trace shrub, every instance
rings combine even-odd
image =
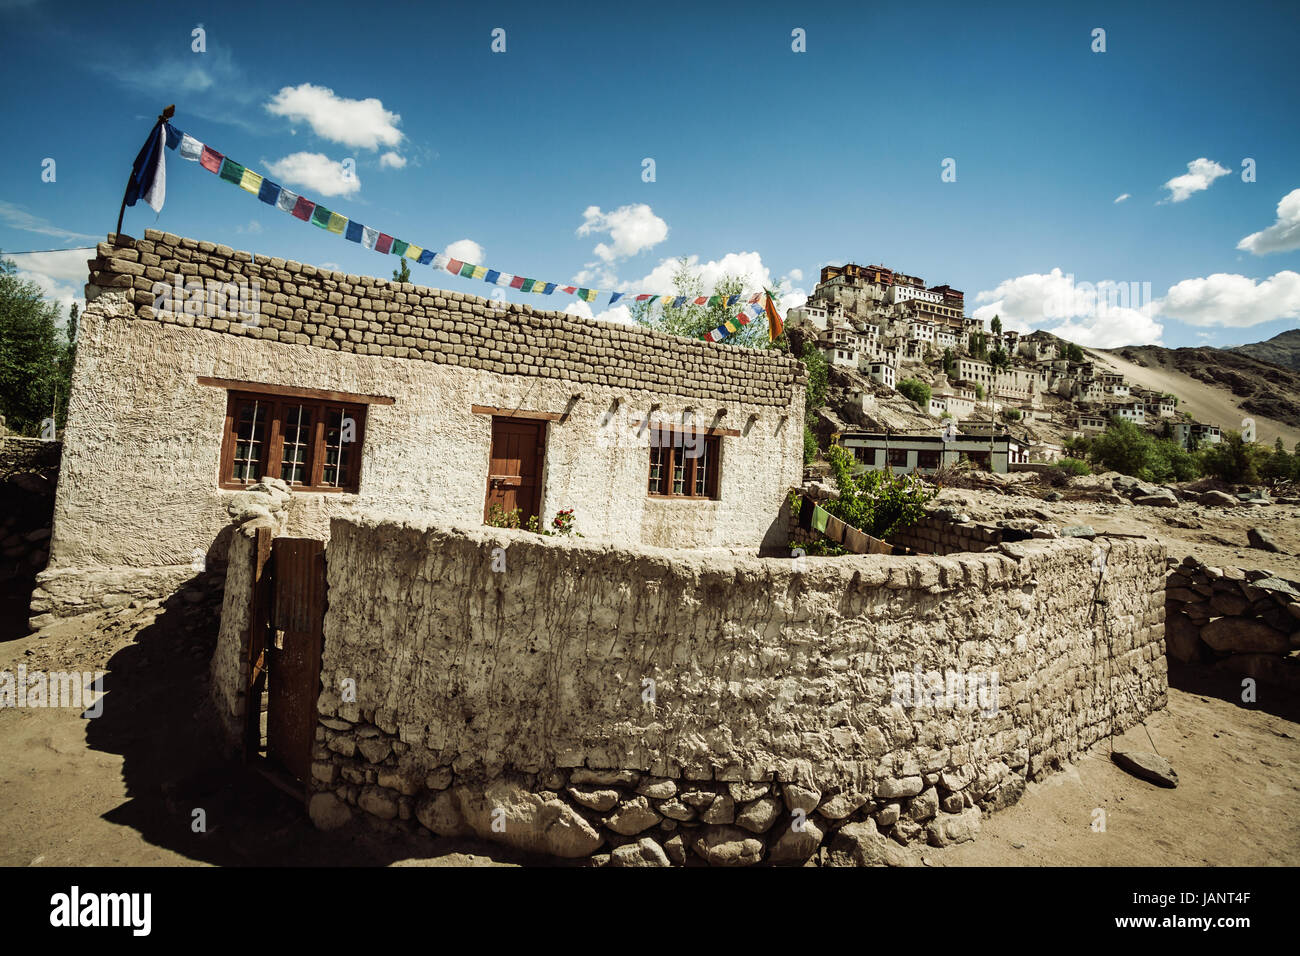
[[[824,406],[828,387],[829,364],[824,355],[810,342],[805,342],[801,358],[807,368],[808,378],[806,390],[806,414]]]
[[[907,398],[924,411],[928,412],[929,404],[932,394],[930,386],[916,379],[905,379],[897,384],[896,390]]]
[[[815,459],[819,450],[819,446],[816,437],[809,426],[805,423],[803,437],[803,459],[805,465],[812,463]]]
[[[1200,466],[1205,473],[1226,482],[1249,484],[1260,482],[1261,478],[1259,468],[1269,456],[1268,450],[1256,444],[1243,441],[1240,432],[1230,430],[1225,432],[1220,443],[1207,445],[1198,454]]]
[[[1053,468],[1057,471],[1070,476],[1083,476],[1092,474],[1092,470],[1087,462],[1073,458],[1064,458],[1054,464]]]
[[[842,448],[833,446],[827,454],[840,496],[824,504],[825,510],[852,526],[872,536],[883,539],[897,529],[911,525],[924,514],[923,505],[935,495],[936,491],[914,476],[892,474],[889,470],[868,471],[856,476],[852,475],[853,457]]]

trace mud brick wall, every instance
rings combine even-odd
[[[1166,703],[1164,546],[1143,540],[1104,542],[1109,558],[1100,574],[1093,570],[1094,543],[1067,539],[1003,544],[997,553],[902,557],[872,555],[788,560],[608,546],[492,529],[473,530],[363,518],[334,520],[327,552],[329,594],[310,813],[320,827],[338,827],[357,815],[443,834],[473,834],[536,852],[608,862],[802,863],[810,858],[887,863],[907,843],[970,840],[983,813],[1016,801],[1028,780],[1040,779],[1106,735],[1122,731]],[[898,674],[996,675],[996,705],[986,712],[948,702],[899,699],[894,693]]]
[[[927,514],[912,525],[895,531],[889,538],[891,543],[903,545],[921,554],[948,555],[960,552],[978,552],[1002,543],[1004,530],[994,525],[971,521],[957,522],[941,515]]]
[[[667,335],[637,327],[592,321],[523,304],[498,304],[482,297],[326,270],[278,257],[256,255],[209,242],[146,229],[144,240],[110,236],[89,263],[92,287],[129,290],[136,317],[253,338],[367,355],[415,359],[489,371],[672,394],[690,398],[779,407],[790,406],[792,390],[807,381],[801,363],[779,352],[747,349]],[[259,282],[259,322],[155,310],[154,283],[173,283],[175,277],[207,283]]]
[[[1202,665],[1284,687],[1292,693],[1300,693],[1300,663],[1296,653],[1300,648],[1300,583],[1279,578],[1267,571],[1208,566],[1189,555],[1180,563],[1170,562],[1166,595],[1167,646],[1170,659],[1187,665]]]

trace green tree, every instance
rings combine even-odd
[[[41,421],[54,413],[57,425],[63,424],[58,406],[66,407],[67,385],[65,370],[70,371],[71,366],[56,329],[59,310],[56,305],[45,302],[41,290],[34,282],[18,279],[16,265],[10,260],[0,259],[0,414],[5,415],[8,429],[20,434],[39,435]]]
[[[993,370],[997,371],[1006,369],[1010,367],[1010,357],[1004,348],[999,347],[992,352],[989,357],[990,364]]]
[[[908,378],[897,383],[896,390],[915,404],[923,411],[928,412],[932,394],[930,386],[918,380]]]
[[[410,282],[410,270],[406,258],[402,257],[399,261],[399,270],[393,270],[393,279],[397,282]]]
[[[974,389],[978,401],[982,401],[985,396],[985,390],[982,384],[976,383]]]
[[[743,276],[725,274],[716,281],[712,290],[706,290],[702,277],[686,257],[680,257],[677,263],[672,279],[674,297],[686,297],[688,301],[678,308],[670,298],[662,298],[654,303],[635,303],[630,310],[634,320],[651,328],[677,335],[696,338],[736,317],[747,304],[739,302],[729,306],[725,304],[727,297],[745,293]],[[787,336],[783,333],[775,343],[770,342],[766,321],[757,318],[723,340],[723,344],[760,348],[776,347],[788,350]],[[718,305],[695,305],[692,300],[704,295],[725,297]],[[779,298],[780,287],[770,289]]]
[[[943,371],[950,381],[956,379],[958,372],[958,363],[955,354],[951,348],[945,348],[943,354]]]
[[[938,492],[913,476],[892,474],[889,470],[871,470],[854,477],[852,473],[855,461],[843,447],[833,446],[827,451],[827,458],[831,465],[833,478],[838,488],[838,497],[823,503],[824,509],[849,525],[877,538],[885,538],[894,531],[914,523],[924,514],[924,504]]]
[[[1260,467],[1269,454],[1268,450],[1260,447],[1257,443],[1243,441],[1239,431],[1227,430],[1219,443],[1206,445],[1199,453],[1201,469],[1206,473],[1227,482],[1249,484],[1261,482]]]
[[[806,391],[806,403],[805,414],[810,415],[825,404],[828,385],[829,363],[825,357],[814,345],[811,341],[805,341],[801,358],[807,370],[808,380]]]
[[[971,332],[969,339],[969,350],[972,356],[977,359],[982,359],[986,357],[987,353],[987,335],[982,332]]]
[[[1080,363],[1084,361],[1084,356],[1081,348],[1077,345],[1073,343],[1066,343],[1065,350],[1065,356],[1070,362]]]
[[[992,333],[996,336],[1000,336],[1002,332],[1002,324],[999,316],[995,314],[990,325]]]

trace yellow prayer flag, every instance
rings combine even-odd
[[[331,212],[327,228],[332,233],[342,234],[347,226],[348,218],[337,213]]]
[[[423,248],[410,243],[404,255],[414,260],[418,260],[419,256],[424,252]]]
[[[254,194],[258,194],[261,188],[263,181],[263,177],[249,169],[245,169],[243,173],[239,184],[241,188]]]

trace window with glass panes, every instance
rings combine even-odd
[[[359,486],[360,451],[367,406],[319,399],[266,395],[231,391],[229,396],[219,482],[222,488],[242,488],[268,477],[278,477],[298,491],[356,491]]]
[[[655,429],[651,434],[648,483],[648,495],[655,496],[713,499],[718,497],[718,475],[720,456],[720,435],[707,435],[702,432],[674,431]]]

